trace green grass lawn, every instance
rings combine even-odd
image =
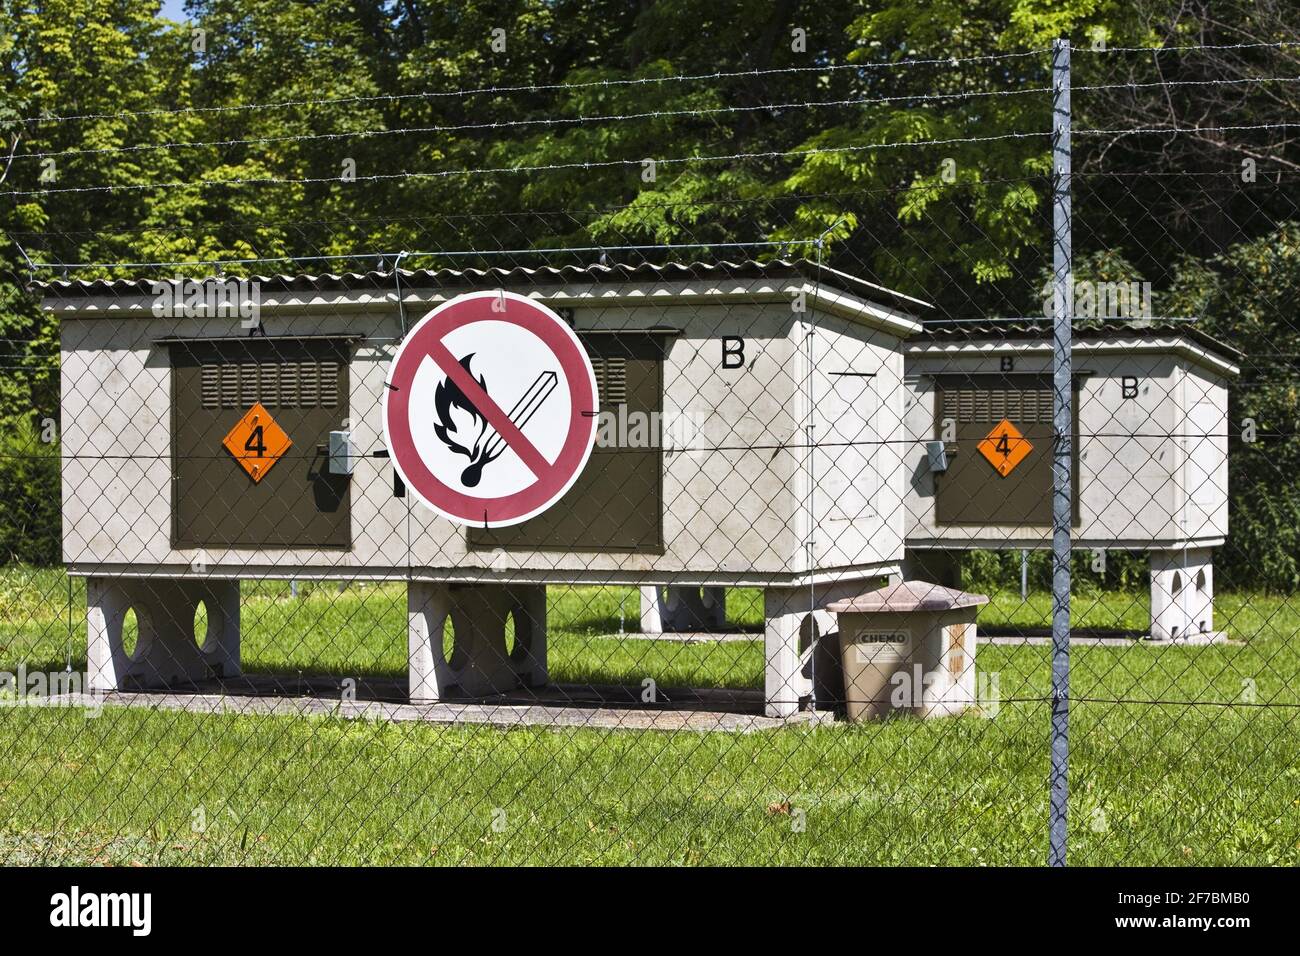
[[[441,863],[1041,863],[1045,856],[1048,654],[1046,646],[985,646],[977,653],[980,672],[996,676],[1001,702],[996,715],[775,730],[743,735],[573,729],[453,727],[317,718],[212,715],[108,708],[93,720],[76,710],[0,708],[0,862]],[[1072,863],[1300,864],[1300,607],[1280,596],[1225,594],[1217,601],[1217,624],[1242,644],[1207,647],[1075,647],[1072,653]],[[243,656],[249,671],[397,676],[405,672],[405,595],[401,585],[304,587],[296,600],[280,582],[245,586]],[[626,631],[637,627],[636,593],[620,588],[551,589],[551,677],[568,682],[638,682],[651,676],[661,685],[761,687],[762,640],[690,644],[619,637],[620,608]],[[11,569],[0,577],[0,669],[84,666],[84,626],[78,611],[68,620],[69,581],[58,571]],[[1078,626],[1140,628],[1146,620],[1145,595],[1080,595],[1073,602]],[[1047,595],[1002,592],[982,611],[981,625],[1042,626],[1051,607]],[[756,591],[729,592],[729,620],[754,627],[761,619]],[[73,581],[73,608],[85,600]]]

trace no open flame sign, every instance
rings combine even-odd
[[[597,402],[595,378],[589,358],[574,333],[551,309],[522,296],[500,290],[462,295],[431,311],[413,328],[399,347],[389,370],[383,405],[384,432],[392,463],[414,497],[439,514],[461,524],[492,528],[517,524],[546,510],[570,488],[589,459],[595,437]]]

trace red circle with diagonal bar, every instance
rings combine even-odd
[[[383,403],[384,432],[392,464],[412,495],[439,514],[461,524],[492,528],[517,524],[546,510],[568,491],[586,465],[594,443],[598,412],[595,376],[587,353],[569,326],[549,308],[523,296],[501,290],[465,294],[443,304],[418,321],[399,346],[390,366]],[[500,494],[474,491],[485,468],[512,468],[519,488]],[[554,395],[546,417],[549,454],[533,440],[541,426],[518,410],[531,408],[530,417]],[[474,372],[470,363],[485,356],[497,371],[492,385]],[[509,399],[533,375],[532,384],[508,413]],[[452,411],[474,425],[453,431]],[[442,445],[427,438],[429,420]],[[489,388],[507,396],[505,402],[493,397]],[[476,432],[474,441],[461,437]]]

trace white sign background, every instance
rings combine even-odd
[[[452,330],[442,341],[457,359],[472,354],[470,369],[476,379],[482,379],[491,398],[507,413],[543,371],[557,375],[556,387],[520,430],[549,462],[556,461],[569,430],[571,395],[554,353],[537,336],[519,326],[501,320],[485,320]],[[409,426],[417,450],[431,471],[444,483],[476,498],[495,499],[521,491],[537,479],[510,446],[483,468],[479,485],[466,488],[460,478],[470,459],[452,450],[435,434],[434,427],[438,422],[435,406],[436,389],[447,378],[432,359],[425,356],[412,384]],[[468,411],[452,407],[453,421],[463,429],[473,421]],[[488,424],[482,442],[490,441],[496,433]],[[462,431],[462,440],[471,437]]]

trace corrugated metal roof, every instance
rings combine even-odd
[[[514,285],[553,285],[573,281],[599,282],[682,281],[697,278],[773,279],[801,277],[854,296],[891,303],[908,312],[932,308],[931,303],[802,258],[767,260],[621,263],[528,267],[521,266],[478,269],[399,270],[404,290],[481,288]],[[1241,360],[1243,353],[1196,327],[1194,321],[1156,318],[1137,321],[1109,319],[1075,320],[1074,334],[1083,340],[1103,337],[1173,335],[1184,336],[1226,357]],[[909,342],[1050,338],[1050,324],[1046,319],[1022,318],[958,322],[935,320],[924,322],[924,331]],[[389,289],[394,285],[394,272],[373,270],[367,272],[255,275],[223,274],[222,279],[247,278],[270,290],[314,292]],[[42,295],[68,298],[116,294],[152,295],[152,283],[171,277],[33,281],[28,287]]]
[[[626,263],[475,269],[399,270],[403,289],[454,288],[512,285],[552,285],[575,280],[592,282],[681,281],[696,278],[805,278],[856,296],[893,303],[908,310],[931,308],[930,303],[818,264],[806,259],[778,259],[712,262]],[[273,290],[298,291],[343,291],[388,288],[394,284],[393,271],[372,271],[364,273],[345,273],[253,275],[223,274],[222,279],[247,278]],[[112,294],[152,294],[152,284],[172,277],[34,281],[29,287],[45,296],[73,297]]]
[[[1073,324],[1073,335],[1083,341],[1117,336],[1128,337],[1183,336],[1226,357],[1238,360],[1244,357],[1244,353],[1198,328],[1195,320],[1155,317],[1148,319],[1078,319]],[[958,322],[939,320],[923,322],[923,331],[909,340],[909,345],[923,344],[928,341],[1017,340],[1042,340],[1051,338],[1051,323],[1045,319],[1022,318],[1016,319]]]

